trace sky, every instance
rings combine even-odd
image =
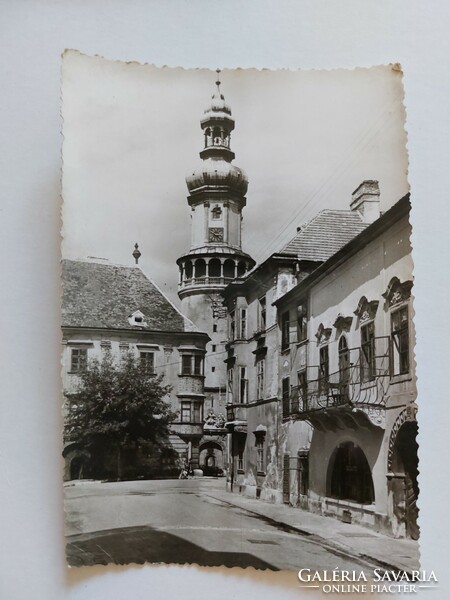
[[[64,54],[62,80],[63,156],[63,257],[72,259],[103,258],[118,264],[134,264],[132,252],[137,241],[142,254],[139,265],[176,304],[178,277],[177,258],[188,251],[190,246],[190,209],[187,202],[186,174],[199,163],[203,140],[199,121],[215,90],[216,72],[205,69],[160,68],[150,65],[113,61],[69,51]],[[246,207],[243,212],[242,246],[258,263],[282,248],[295,234],[297,227],[325,208],[349,209],[352,191],[365,179],[378,179],[381,193],[381,210],[385,211],[408,192],[405,117],[401,72],[394,64],[366,69],[316,71],[262,70],[251,69],[223,70],[220,75],[222,91],[236,121],[230,144],[236,155],[234,163],[245,171],[249,179]]]

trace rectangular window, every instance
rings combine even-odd
[[[154,354],[153,352],[145,351],[141,351],[140,354],[140,364],[142,368],[146,374],[153,374],[155,373],[154,362]]]
[[[408,314],[408,307],[404,306],[391,314],[391,329],[392,351],[392,375],[397,375],[409,373],[409,337]]]
[[[239,367],[239,402],[242,404],[246,404],[248,401],[248,388],[247,371],[246,367]]]
[[[303,304],[299,304],[297,307],[297,342],[304,342],[307,338],[307,315],[306,306]]]
[[[282,408],[283,416],[287,417],[291,414],[290,405],[290,395],[291,391],[290,386],[290,379],[291,378],[287,377],[282,379]]]
[[[266,360],[262,359],[257,362],[257,400],[263,399],[265,394],[264,376],[265,374],[265,361]]]
[[[256,442],[257,464],[257,472],[260,473],[264,473],[265,469],[264,452],[264,440],[262,436],[259,436]]]
[[[298,489],[299,495],[304,495],[305,497],[308,493],[309,487],[309,456],[298,456]]]
[[[227,403],[229,404],[233,404],[233,373],[234,373],[232,368],[227,369]]]
[[[239,448],[238,452],[237,461],[237,471],[242,473],[243,471],[244,473],[244,450],[243,448]]]
[[[200,404],[196,402],[196,403],[193,404],[193,422],[196,423],[201,423],[201,404]]]
[[[375,377],[375,332],[374,323],[373,321],[366,324],[361,327],[361,378],[362,382],[372,381]]]
[[[182,375],[191,375],[192,356],[190,355],[183,354],[182,357]]]
[[[191,406],[190,402],[183,402],[185,401],[181,402],[181,421],[184,422],[190,422],[191,420]]]
[[[212,352],[216,352],[216,345],[212,345]]]
[[[264,296],[259,299],[259,304],[258,325],[258,329],[261,331],[265,331],[266,327],[266,297]]]
[[[235,311],[231,311],[229,317],[229,337],[232,342],[235,338]]]
[[[200,355],[195,355],[194,358],[194,375],[202,375],[203,373],[203,357]]]
[[[75,373],[79,373],[86,370],[87,364],[87,348],[72,348],[71,353],[71,365],[70,372]]]
[[[217,332],[217,324],[214,324],[213,327],[213,332]]]
[[[323,393],[327,393],[328,389],[329,377],[329,350],[328,346],[320,347],[319,356],[319,392]]]
[[[304,412],[308,410],[307,391],[308,391],[306,370],[298,372],[297,376],[298,380],[298,386],[299,410]]]
[[[247,335],[247,310],[245,309],[241,309],[240,312],[240,338],[242,339],[246,339]]]
[[[281,317],[281,337],[282,335],[281,344],[281,350],[285,350],[289,348],[290,340],[290,331],[289,312],[284,312]]]

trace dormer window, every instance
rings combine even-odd
[[[128,317],[128,323],[129,321],[130,325],[135,326],[146,327],[147,325],[146,321],[145,320],[145,315],[139,310],[138,310],[134,312]]]

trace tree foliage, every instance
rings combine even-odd
[[[129,353],[116,363],[108,351],[101,361],[93,358],[79,375],[79,382],[76,392],[68,397],[65,424],[65,437],[67,442],[74,442],[82,449],[92,450],[99,447],[114,446],[118,449],[118,476],[120,477],[121,449],[131,445],[150,444],[155,448],[167,446],[170,422],[176,418],[165,398],[171,392],[171,386],[162,385],[162,377],[149,373],[141,363]]]

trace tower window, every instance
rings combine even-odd
[[[212,352],[216,352],[216,345],[212,345]]]
[[[212,214],[212,219],[217,220],[221,218],[222,214],[222,210],[218,205],[214,207],[211,212]]]
[[[217,324],[214,324],[213,327],[213,332],[217,332]]]

